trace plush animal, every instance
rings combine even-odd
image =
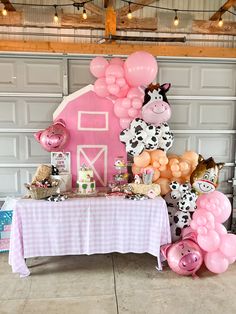
[[[50,177],[52,173],[52,167],[50,166],[44,165],[40,165],[37,169],[32,181],[32,184],[35,184],[37,182],[41,182],[45,180],[46,180],[51,183],[51,181]]]
[[[143,105],[142,110],[142,116],[145,122],[150,123],[156,126],[158,126],[165,122],[166,122],[170,119],[171,115],[171,111],[166,95],[171,85],[170,83],[166,83],[162,85],[158,84],[151,84],[145,89],[145,93]]]
[[[190,180],[192,186],[195,191],[200,194],[205,193],[213,192],[216,188],[218,185],[219,172],[220,170],[224,165],[224,163],[216,163],[212,157],[205,159],[199,154],[198,164],[197,166],[191,175]]]

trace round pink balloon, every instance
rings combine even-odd
[[[126,108],[125,108],[121,105],[122,103],[122,99],[117,99],[115,102],[114,107],[114,111],[117,117],[122,118],[128,118],[128,113]]]
[[[132,101],[132,107],[136,109],[140,109],[142,106],[142,101],[138,98],[133,98]]]
[[[109,65],[108,61],[105,58],[101,57],[97,57],[93,59],[90,64],[90,70],[93,75],[98,78],[104,77],[106,69]]]
[[[234,257],[227,257],[229,264],[233,264],[236,260],[236,256]]]
[[[107,91],[108,89],[109,93],[116,96],[119,92],[120,91],[120,87],[119,86],[115,84],[112,84],[107,86]]]
[[[131,99],[134,98],[136,98],[140,99],[143,103],[144,95],[144,91],[140,88],[136,87],[132,87],[131,89],[130,87],[129,93],[128,91],[127,97]]]
[[[131,109],[128,109],[128,114],[131,118],[135,118],[138,114],[138,110],[137,110],[133,108],[129,108]]]
[[[105,74],[106,78],[108,76],[113,76],[117,78],[123,78],[124,76],[124,70],[122,66],[120,65],[114,64],[109,65],[106,69]]]
[[[198,208],[206,208],[208,204],[209,204],[213,205],[214,203],[216,209],[214,209],[214,206],[209,206],[208,209],[214,216],[215,217],[215,221],[222,223],[226,221],[230,216],[232,208],[231,209],[231,204],[228,198],[222,193],[218,191],[214,191],[210,193],[201,194],[198,198],[196,203]]]
[[[34,134],[35,139],[37,140],[46,151],[50,152],[63,150],[69,139],[69,133],[67,129],[66,128],[65,122],[61,119],[59,119],[59,120],[55,122],[46,129],[38,132]]]
[[[121,58],[115,57],[116,58],[113,58],[110,60],[110,64],[113,65],[114,64],[119,65],[123,67],[124,63],[124,62]]]
[[[97,95],[101,97],[107,97],[109,95],[109,91],[108,91],[106,82],[105,78],[100,78],[96,80],[94,86],[94,90]]]
[[[228,260],[221,252],[217,251],[214,252],[206,253],[204,259],[205,264],[208,269],[209,270],[214,273],[220,274],[226,271],[229,265],[229,261]]]
[[[236,256],[236,235],[234,234],[223,234],[225,235],[221,235],[221,240],[219,249],[223,255],[224,254],[227,257],[232,257]]]
[[[116,84],[120,87],[122,87],[126,85],[126,82],[124,78],[122,77],[123,78],[119,78],[116,80]]]
[[[129,109],[131,106],[131,100],[128,98],[124,98],[122,101],[122,107]]]
[[[214,228],[216,232],[220,235],[224,235],[227,234],[227,229],[220,223],[216,222],[215,224],[215,228]]]
[[[196,223],[198,227],[200,226],[204,226],[208,228],[209,229],[213,229],[214,227],[214,220],[215,220],[213,215],[212,214],[212,213],[202,209],[197,209],[194,213],[192,219],[192,221]]]
[[[109,85],[113,84],[117,81],[116,80],[115,76],[106,76],[105,80],[106,78],[106,83]]]
[[[213,230],[209,230],[207,234],[208,235],[200,235],[200,233],[197,237],[197,241],[199,245],[204,251],[209,252],[213,252],[219,248],[220,244],[220,237],[217,232]]]
[[[121,98],[122,97],[126,97],[129,89],[129,86],[126,84],[125,86],[121,87],[119,93],[115,95],[118,97]]]
[[[157,63],[155,59],[150,53],[143,51],[140,51],[132,53],[125,62],[124,66],[125,72],[125,77],[129,85],[134,87],[141,86],[149,85],[156,77],[157,73]]]
[[[127,118],[121,118],[120,121],[120,126],[123,130],[124,129],[128,128],[132,120],[133,119]]]

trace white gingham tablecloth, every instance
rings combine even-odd
[[[23,277],[30,274],[24,259],[32,257],[45,256],[89,254],[118,252],[123,253],[133,252],[134,253],[149,253],[157,257],[159,269],[161,269],[160,254],[160,246],[171,242],[169,222],[166,204],[164,200],[160,197],[153,200],[146,200],[138,201],[114,198],[109,200],[104,197],[92,197],[90,198],[81,198],[71,199],[61,202],[51,202],[43,200],[27,200],[22,199],[17,201],[13,214],[10,244],[9,261],[13,272],[17,272]]]

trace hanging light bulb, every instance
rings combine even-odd
[[[173,22],[174,26],[178,26],[179,24],[179,19],[177,15],[177,10],[175,10],[175,14],[174,21]]]
[[[132,19],[132,14],[130,6],[130,1],[129,3],[129,10],[127,16],[128,19]]]
[[[223,25],[223,20],[221,16],[218,23],[219,28],[220,27],[224,26]]]
[[[55,12],[53,19],[55,23],[58,23],[59,19],[57,11],[57,6],[55,5],[54,4]]]
[[[84,20],[88,19],[87,18],[87,15],[85,7],[83,7],[83,14],[82,15]]]
[[[4,16],[7,16],[8,13],[6,8],[5,5],[2,11],[2,15]]]

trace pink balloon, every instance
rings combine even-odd
[[[235,257],[236,255],[236,235],[234,234],[224,234],[226,235],[221,235],[221,240],[219,249],[223,255],[224,254],[227,257]]]
[[[118,85],[114,84],[110,85],[109,86],[108,84],[107,89],[109,92],[111,94],[116,96],[119,92],[120,91],[120,87]]]
[[[236,260],[236,256],[234,257],[227,257],[229,264],[233,264]]]
[[[226,271],[229,265],[229,263],[227,259],[221,252],[217,251],[214,252],[206,253],[204,259],[205,264],[208,269],[209,270],[214,273],[220,274]]]
[[[120,121],[120,125],[122,129],[124,129],[128,128],[132,120],[133,119],[127,118],[121,118]]]
[[[208,231],[209,230],[205,227],[202,226],[197,228],[197,233],[200,235],[207,235]]]
[[[111,76],[106,76],[106,83],[109,85],[113,84],[117,81],[116,80],[115,76],[113,76],[109,75]]]
[[[106,69],[105,74],[106,78],[108,76],[113,76],[117,78],[123,78],[124,76],[124,70],[122,66],[120,65],[114,64],[109,65]]]
[[[124,66],[125,72],[125,77],[129,85],[134,86],[134,87],[148,85],[156,78],[157,72],[157,63],[155,59],[150,53],[143,51],[140,51],[132,53],[125,62]]]
[[[126,83],[126,85],[120,88],[120,91],[116,96],[120,98],[122,97],[126,97],[129,90],[129,87]]]
[[[90,63],[90,70],[93,75],[98,78],[105,76],[105,72],[107,67],[108,67],[109,63],[108,62],[105,58],[101,57],[95,57]]]
[[[113,65],[114,64],[119,65],[123,67],[124,63],[124,62],[121,58],[115,57],[116,58],[113,58],[110,60],[110,64]]]
[[[212,213],[202,209],[197,209],[194,213],[192,219],[192,221],[196,223],[199,226],[204,226],[208,228],[209,229],[213,229],[215,225],[214,222],[214,215],[213,217]]]
[[[209,230],[207,234],[208,235],[198,235],[197,237],[197,241],[199,245],[204,251],[209,252],[213,252],[219,248],[220,244],[220,237],[216,231],[214,230]]]
[[[215,231],[220,235],[222,235],[227,234],[227,230],[221,223],[217,223],[216,221],[215,226]]]
[[[139,98],[136,98],[132,99],[132,107],[136,109],[140,109],[142,106],[142,102]]]
[[[117,117],[120,118],[128,118],[128,113],[126,108],[125,108],[121,105],[122,103],[122,99],[117,99],[114,104],[114,111]]]
[[[128,91],[127,97],[131,99],[134,98],[136,98],[140,99],[143,103],[144,95],[144,91],[140,88],[136,87],[132,87],[131,89],[130,87],[129,93]]]
[[[222,193],[218,191],[214,191],[210,193],[201,194],[198,198],[196,203],[198,208],[202,209],[208,207],[208,211],[209,211],[214,215],[216,223],[217,222],[222,223],[226,221],[230,216],[232,208],[231,209],[231,204],[228,198]],[[211,205],[216,205],[214,206],[209,206]]]
[[[116,84],[120,87],[122,87],[126,85],[126,82],[124,78],[119,78],[116,80]]]
[[[96,80],[94,86],[94,90],[97,95],[101,97],[107,97],[109,94],[107,87],[106,81],[105,78],[100,78]]]
[[[38,132],[34,134],[35,139],[40,143],[43,148],[44,149],[49,152],[57,151],[61,151],[66,145],[69,139],[69,133],[67,129],[66,128],[65,122],[61,119],[59,119],[59,120],[55,122],[46,129]]]
[[[131,107],[128,111],[128,115],[132,118],[134,118],[138,115],[138,111],[136,109],[132,108]]]
[[[122,102],[122,107],[129,109],[131,106],[131,102],[129,98],[124,98]]]

